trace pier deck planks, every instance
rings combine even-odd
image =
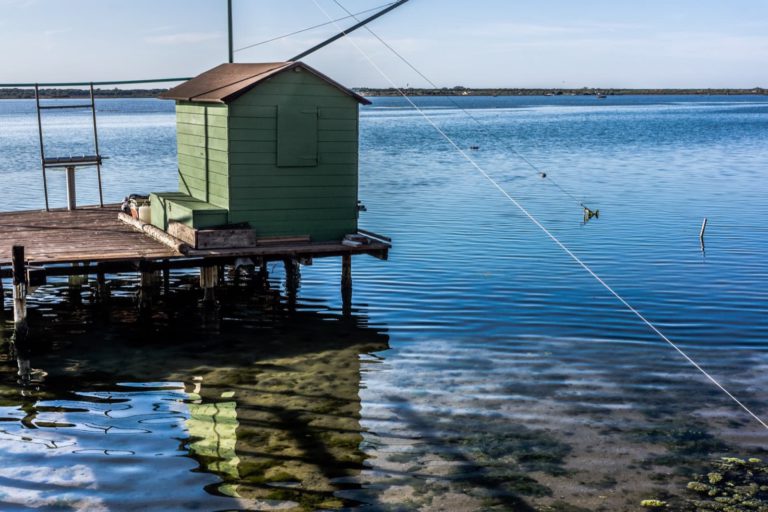
[[[0,214],[0,267],[11,266],[11,249],[13,245],[24,245],[28,262],[37,265],[64,263],[126,262],[138,260],[182,260],[190,258],[231,258],[252,256],[273,259],[295,256],[334,256],[346,254],[386,254],[390,245],[375,242],[365,246],[353,248],[335,242],[270,244],[242,249],[225,249],[195,250],[186,256],[138,231],[129,225],[118,220],[119,205],[109,205],[104,208],[94,207],[82,207],[72,211],[65,210],[4,212]]]
[[[95,207],[84,207],[71,211],[66,210],[5,212],[0,214],[0,265],[9,265],[11,261],[11,246],[24,245],[28,261],[37,264],[126,260],[149,258],[157,259],[181,256],[178,252],[148,237],[116,219],[120,206],[114,205],[103,208]]]

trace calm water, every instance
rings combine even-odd
[[[114,297],[108,310],[90,304],[87,290],[73,297],[62,284],[40,288],[31,299],[31,321],[39,343],[17,353],[10,344],[10,319],[6,316],[0,376],[0,510],[179,510],[638,510],[642,499],[663,498],[675,510],[693,510],[686,484],[723,456],[765,457],[768,433],[608,295],[399,99],[379,99],[361,111],[360,197],[368,207],[360,225],[395,239],[389,262],[355,258],[353,315],[343,315],[338,290],[340,262],[319,260],[304,269],[297,302],[285,299],[282,268],[274,266],[269,292],[233,284],[221,293],[218,312],[199,310],[193,275],[175,275],[177,293],[161,297],[152,319],[140,321],[132,301],[136,275],[111,276]],[[418,100],[437,124],[469,151],[481,166],[618,291],[756,413],[768,417],[768,200],[768,100],[764,97],[555,97],[551,98],[458,98],[484,125],[481,129],[443,97]],[[107,199],[116,201],[131,192],[176,189],[173,104],[152,100],[100,100],[99,122]],[[0,177],[4,189],[2,210],[39,208],[43,205],[33,102],[4,101],[0,103]],[[87,116],[64,111],[46,121],[49,155],[91,152]],[[510,153],[512,144],[574,196],[569,198]],[[82,202],[95,200],[95,173],[82,170],[77,181]],[[52,171],[49,187],[55,205],[64,205],[63,178]],[[17,358],[33,367],[33,385],[18,385]],[[578,200],[600,210],[600,217],[584,224]],[[704,252],[698,241],[702,218],[710,219]]]

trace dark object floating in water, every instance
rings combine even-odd
[[[584,221],[585,223],[592,219],[593,217],[595,218],[599,218],[599,209],[595,210],[591,210],[591,209],[583,205],[582,204],[584,211]]]
[[[541,172],[539,173],[542,178],[546,178],[547,177],[547,173],[545,172]]]
[[[469,146],[469,149],[474,150],[479,150],[480,148],[481,147],[477,145],[476,145]]]

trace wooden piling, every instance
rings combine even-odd
[[[27,282],[25,256],[25,251],[24,246],[13,246],[12,251],[13,287],[14,317],[14,342],[18,344],[23,342],[28,338],[27,310],[26,297],[27,299]]]
[[[216,301],[215,296],[215,288],[218,281],[219,273],[218,267],[214,265],[200,267],[200,285],[203,290],[202,304],[207,306],[214,305]]]
[[[300,286],[300,265],[297,258],[294,256],[284,258],[285,276],[285,289],[287,297],[287,305],[289,313],[296,311],[298,291]]]
[[[295,257],[288,257],[283,260],[285,269],[286,283],[286,289],[289,295],[296,293],[300,285],[300,265],[298,261]]]
[[[342,311],[345,316],[351,314],[352,290],[352,259],[350,254],[344,254],[342,257],[341,291],[342,299]]]
[[[106,277],[104,271],[97,271],[97,275],[95,291],[95,302],[100,303],[104,303],[108,301],[109,297],[109,289],[106,281]]]
[[[84,269],[85,275],[81,275],[75,270],[81,266],[77,263],[72,265],[73,269],[73,273],[68,276],[68,292],[70,300],[74,305],[80,305],[82,302],[82,294],[81,296],[83,282],[87,283],[88,276],[87,275],[87,268]]]
[[[342,290],[352,290],[352,259],[350,254],[344,254],[342,257],[342,269],[341,284]]]
[[[269,276],[268,263],[266,259],[262,258],[259,264],[259,268],[256,279],[257,279],[257,285],[260,289],[265,290],[269,290]]]
[[[170,292],[170,269],[166,266],[162,270],[163,290],[163,294],[167,296]],[[168,260],[164,260],[164,265],[168,264]]]
[[[145,315],[150,314],[154,295],[153,289],[157,282],[156,273],[149,263],[142,260],[139,264],[140,280],[139,278],[138,303],[139,311],[141,315]]]

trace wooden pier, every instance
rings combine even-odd
[[[45,283],[49,276],[97,276],[97,291],[105,282],[104,275],[127,272],[141,272],[141,287],[151,281],[151,274],[162,271],[167,275],[170,270],[199,268],[204,298],[212,299],[214,289],[218,282],[218,268],[249,260],[265,274],[267,262],[280,261],[284,263],[291,282],[297,278],[299,264],[310,264],[314,258],[342,257],[341,289],[344,302],[350,301],[352,288],[351,263],[352,255],[367,254],[383,260],[387,258],[391,244],[388,238],[361,230],[357,235],[364,243],[350,245],[341,242],[315,242],[297,239],[258,240],[252,246],[222,249],[195,249],[151,226],[127,219],[120,220],[119,204],[103,207],[82,207],[74,210],[28,211],[0,213],[0,290],[4,290],[2,279],[13,278],[14,315],[17,337],[26,334],[26,297],[29,289]]]

